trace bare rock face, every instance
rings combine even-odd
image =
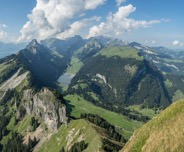
[[[35,94],[34,90],[30,89],[24,91],[24,95],[23,96],[27,98],[33,98],[34,94]]]
[[[24,96],[25,100],[23,104],[23,105],[25,108],[28,115],[33,115],[38,117],[44,121],[44,122],[50,130],[56,131],[60,125],[67,122],[66,112],[66,108],[64,104],[61,103],[63,102],[56,98],[52,91],[51,91],[47,88],[42,88],[39,92],[35,94],[33,90],[25,90],[24,92]]]

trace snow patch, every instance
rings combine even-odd
[[[141,50],[142,48],[138,46],[135,46],[136,49]]]
[[[179,70],[179,68],[172,64],[169,64],[165,63],[166,66],[169,67],[173,68],[177,70]]]
[[[160,61],[152,60],[152,62],[158,64],[159,62]]]
[[[156,53],[149,50],[144,50],[145,53],[157,55]]]

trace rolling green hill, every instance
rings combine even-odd
[[[89,113],[96,114],[103,118],[116,127],[117,131],[120,132],[127,140],[133,133],[133,131],[143,125],[143,122],[129,119],[129,118],[123,115],[107,110],[100,107],[98,107],[87,101],[82,97],[81,97],[78,95],[68,95],[64,97],[66,101],[69,114],[71,116],[75,118],[80,118],[80,115],[84,113]]]
[[[184,129],[183,131],[184,125],[184,101],[182,100],[174,103],[160,114],[149,122],[139,129],[135,131],[133,135],[129,141],[125,146],[121,152],[173,152],[183,152],[184,150],[184,142],[183,144],[184,138]]]

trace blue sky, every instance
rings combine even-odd
[[[172,48],[184,48],[184,22],[183,18],[184,10],[183,8],[184,4],[184,0],[119,0],[123,2],[118,6],[118,0],[59,0],[56,4],[55,0],[0,0],[0,41],[16,41],[20,42],[25,41],[29,41],[34,38],[36,38],[40,40],[49,37],[65,38],[77,34],[87,37],[98,35],[103,35],[116,37],[130,41],[136,41],[148,45],[160,46],[160,45]],[[30,14],[29,17],[26,15]]]

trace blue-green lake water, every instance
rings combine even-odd
[[[65,73],[59,77],[58,82],[64,87],[68,86],[70,83],[72,79],[75,75],[70,73]]]

